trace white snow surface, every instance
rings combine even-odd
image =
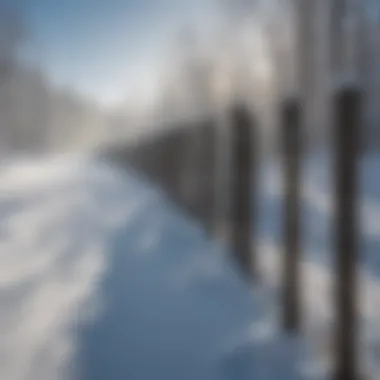
[[[259,258],[261,285],[255,288],[242,279],[225,249],[211,242],[198,226],[186,218],[157,190],[129,170],[123,170],[100,158],[89,156],[67,156],[35,159],[6,160],[0,167],[0,379],[15,380],[185,379],[269,379],[328,379],[334,355],[333,340],[334,310],[332,299],[334,283],[332,229],[331,159],[324,156],[306,160],[303,173],[302,248],[303,304],[304,326],[300,337],[286,337],[279,327],[280,308],[281,208],[281,178],[279,162],[269,162],[263,165],[260,198]],[[380,184],[378,177],[379,156],[371,155],[361,161],[361,203],[360,328],[360,352],[363,371],[373,379],[380,379]]]
[[[304,379],[305,371],[311,373],[306,347],[301,340],[283,336],[276,327],[275,311],[270,292],[262,289],[254,290],[243,280],[223,249],[210,242],[200,229],[182,216],[160,193],[136,177],[96,157],[84,156],[7,160],[0,167],[0,380],[40,380],[77,379],[84,380],[213,379]]]

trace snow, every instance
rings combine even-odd
[[[332,296],[334,288],[334,258],[332,242],[333,234],[332,218],[333,214],[332,181],[332,158],[329,154],[315,155],[304,157],[302,180],[302,253],[304,257],[302,264],[303,295],[304,315],[304,337],[314,347],[313,362],[318,368],[318,375],[327,375],[334,359],[333,335],[334,311]],[[379,254],[380,242],[380,179],[377,174],[380,163],[380,156],[376,154],[368,154],[359,161],[360,189],[359,202],[361,235],[360,239],[359,294],[360,320],[360,359],[362,370],[373,379],[380,379],[380,258]],[[263,165],[260,198],[260,233],[261,241],[260,258],[266,286],[278,289],[280,280],[281,230],[281,183],[282,179],[280,162],[276,160]]]
[[[0,169],[0,378],[10,380],[182,379],[327,379],[334,355],[332,343],[334,311],[331,298],[334,281],[331,218],[332,214],[330,158],[326,156],[307,158],[303,175],[303,259],[302,263],[304,324],[301,337],[286,337],[279,327],[280,306],[279,298],[281,243],[281,180],[278,162],[268,162],[263,165],[260,198],[259,256],[262,284],[254,289],[242,279],[225,249],[212,242],[193,221],[185,219],[165,197],[129,170],[123,170],[97,157],[85,156],[33,158],[3,161]],[[380,262],[378,251],[380,240],[380,182],[377,175],[380,157],[372,154],[361,161],[361,183],[362,259],[360,268],[361,354],[363,369],[373,379],[380,379]]]
[[[272,303],[263,289],[254,290],[242,279],[225,251],[211,242],[198,227],[180,215],[164,197],[133,174],[125,172],[98,158],[85,156],[9,160],[0,167],[0,337],[0,378],[9,380],[108,379],[253,379],[302,378],[302,366],[306,365],[303,342],[296,338],[286,337],[278,332]]]

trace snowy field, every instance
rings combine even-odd
[[[326,377],[332,352],[330,340],[333,311],[330,304],[333,280],[330,218],[332,214],[328,165],[325,159],[315,158],[306,165],[304,177],[304,254],[303,269],[304,277],[305,333],[299,339],[284,337],[278,327],[278,298],[280,239],[280,208],[281,179],[277,165],[269,163],[264,167],[261,196],[260,261],[264,285],[253,290],[239,276],[225,251],[211,242],[192,221],[185,220],[163,196],[134,175],[98,158],[86,156],[9,160],[0,166],[0,336],[0,379],[13,380],[188,379],[321,379]],[[361,271],[362,344],[363,362],[375,380],[380,377],[380,327],[380,262],[377,251],[380,235],[380,181],[376,177],[380,158],[373,156],[363,160],[362,193],[363,257]]]

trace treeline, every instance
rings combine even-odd
[[[18,66],[16,63],[12,63],[12,71],[4,78],[0,87],[0,148],[2,153],[11,152],[55,152],[71,150],[97,144],[106,132],[107,116],[97,105],[83,99],[73,91],[54,88],[46,78],[41,70],[34,68]]]
[[[20,54],[27,40],[31,38],[26,31],[27,27],[20,11],[16,6],[1,4],[0,9],[0,155],[12,152],[39,152],[64,151],[96,145],[103,138],[109,117],[95,103],[85,100],[74,91],[69,89],[59,89],[53,86],[41,68],[35,67],[20,58]]]

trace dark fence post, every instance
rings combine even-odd
[[[176,129],[171,132],[169,136],[170,146],[170,152],[169,163],[171,166],[171,188],[173,200],[180,206],[183,208],[182,189],[181,187],[182,183],[182,179],[184,168],[184,161],[185,143],[183,138],[184,128],[181,124]]]
[[[232,145],[231,150],[231,172],[231,230],[231,238],[233,251],[236,256],[238,264],[241,266],[244,273],[251,278],[255,278],[257,273],[255,252],[253,252],[251,243],[252,235],[252,204],[251,200],[254,195],[253,192],[254,186],[251,186],[252,176],[252,151],[251,146],[253,139],[253,132],[254,125],[248,110],[243,105],[236,105],[232,110],[231,141]]]
[[[186,178],[184,186],[184,190],[187,207],[190,214],[198,220],[200,216],[199,204],[200,206],[200,188],[199,184],[201,159],[200,158],[200,153],[202,148],[201,139],[200,126],[198,123],[194,123],[191,128],[188,129],[187,138],[186,158],[185,162]]]
[[[158,144],[159,153],[161,168],[159,181],[161,186],[172,201],[179,202],[180,192],[180,185],[182,158],[180,150],[179,129],[173,129],[164,133],[155,144]]]
[[[297,332],[300,326],[300,258],[299,235],[300,194],[299,186],[300,166],[300,105],[298,99],[287,99],[281,106],[281,116],[284,156],[284,234],[283,279],[283,322],[285,330],[291,332]]]
[[[159,183],[162,189],[169,195],[170,182],[172,181],[173,173],[171,169],[170,142],[167,138],[167,134],[163,134],[159,139],[157,143],[159,145],[160,169],[159,179]]]
[[[199,179],[198,177],[200,194],[199,204],[200,210],[200,219],[205,228],[206,232],[210,234],[214,233],[215,223],[215,203],[216,199],[215,195],[216,167],[216,127],[215,122],[211,119],[206,119],[202,124],[200,129],[201,141],[199,173]]]
[[[336,179],[335,198],[336,212],[335,216],[336,238],[336,261],[337,281],[336,285],[337,321],[336,350],[337,348],[336,380],[355,380],[359,379],[357,360],[357,321],[356,266],[358,261],[357,240],[357,224],[358,218],[356,209],[357,203],[358,169],[357,171],[360,140],[359,130],[361,119],[361,91],[356,86],[347,86],[337,91],[334,98],[335,118]]]

